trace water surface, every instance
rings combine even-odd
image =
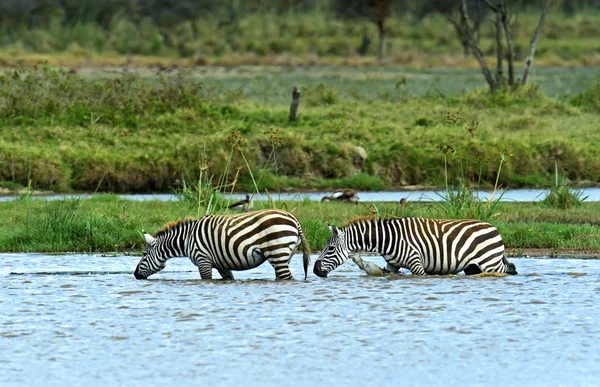
[[[442,200],[446,195],[445,191],[415,190],[413,191],[366,191],[358,193],[360,202],[396,202],[404,198],[411,201],[433,202]],[[516,189],[505,191],[499,199],[503,202],[531,202],[543,200],[549,190],[541,189]],[[331,195],[333,192],[285,192],[270,194],[274,200],[297,201],[307,200],[314,201],[319,201],[325,196]],[[117,196],[127,199],[139,201],[150,200],[171,201],[178,200],[178,196],[174,194],[121,194]],[[51,195],[33,196],[33,197],[47,200],[57,200],[77,198],[91,198],[93,194],[59,194]],[[579,190],[587,202],[600,201],[600,188],[583,188]],[[501,192],[480,191],[476,194],[483,200],[491,198],[498,198]],[[245,197],[245,192],[235,194],[225,194],[224,196],[233,200],[238,200]],[[265,194],[251,194],[254,200],[269,201],[270,197]],[[0,201],[16,200],[18,196],[9,195],[0,197]]]
[[[274,282],[274,271],[267,263],[254,270],[235,273],[237,281],[200,281],[197,271],[187,259],[170,260],[164,272],[140,282],[131,275],[139,257],[82,255],[0,254],[0,385],[203,385],[218,386],[277,385],[303,386],[316,385],[376,386],[389,385],[591,385],[600,381],[600,308],[597,301],[600,290],[600,260],[559,259],[512,259],[522,275],[499,278],[477,278],[458,276],[417,278],[410,275],[368,277],[349,261],[324,280],[311,274],[308,281]],[[302,278],[301,257],[295,256],[291,268],[297,278]],[[370,258],[383,265],[381,258]]]

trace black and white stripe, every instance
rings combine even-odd
[[[212,268],[216,268],[224,279],[233,279],[232,270],[245,270],[255,268],[267,260],[274,268],[277,279],[293,279],[288,265],[291,257],[301,242],[304,252],[303,258],[305,279],[310,257],[310,248],[301,228],[299,221],[290,213],[277,210],[264,210],[235,215],[224,216],[212,215],[203,217],[197,220],[183,220],[168,226],[153,237],[145,233],[147,245],[142,257],[135,270],[134,274],[137,279],[143,279],[163,269],[170,258],[187,256],[198,267],[201,279],[212,279]]]
[[[515,266],[504,257],[504,244],[498,230],[490,224],[475,220],[440,220],[421,218],[408,218],[386,219],[363,218],[351,222],[342,228],[330,227],[332,235],[314,266],[314,274],[323,277],[346,261],[350,252],[358,251],[375,252],[382,255],[388,263],[388,270],[396,271],[400,268],[408,268],[414,275],[435,274],[455,274],[463,271],[467,274],[475,274],[483,272],[491,272],[517,274]]]

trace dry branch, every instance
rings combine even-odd
[[[548,7],[550,0],[545,0],[544,4],[538,25],[533,39],[531,43],[530,47],[526,61],[522,79],[521,80],[521,85],[525,84],[531,67],[533,63],[533,59],[537,43],[541,37],[541,33],[547,12]]]
[[[479,63],[484,76],[492,92],[495,92],[496,88],[496,84],[490,71],[485,61],[483,54],[476,43],[473,41],[468,14],[467,5],[466,0],[461,0],[461,4],[460,11],[461,15],[462,23],[465,29],[465,33],[471,50]]]
[[[509,28],[508,21],[507,11],[505,6],[502,0],[500,0],[499,5],[500,10],[502,18],[502,23],[504,30],[507,43],[508,57],[507,55],[508,67],[508,84],[512,86],[514,83],[514,65],[515,55],[513,42],[511,33]]]
[[[496,81],[496,85],[501,85],[503,81],[503,56],[502,33],[502,27],[501,16],[500,12],[496,12],[495,14],[496,44],[497,62]]]

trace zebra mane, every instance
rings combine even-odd
[[[182,225],[190,223],[195,221],[192,217],[187,217],[183,219],[180,218],[175,221],[171,221],[167,223],[163,226],[163,229],[156,232],[154,236],[155,238],[165,234],[166,233],[171,230],[177,228]]]
[[[366,215],[368,216],[358,217],[353,219],[347,222],[343,227],[348,227],[346,226],[354,225],[367,221],[384,221],[396,219],[400,219],[402,218],[391,216],[378,217],[375,215]]]
[[[344,227],[357,224],[366,221],[370,221],[377,220],[377,217],[373,215],[368,215],[366,216],[355,218],[349,221],[348,222],[347,224],[342,227]]]

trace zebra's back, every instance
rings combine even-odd
[[[461,272],[471,265],[477,265],[481,271],[497,271],[504,272],[504,244],[500,234],[496,228],[488,223],[475,220],[441,220],[422,218],[403,218],[396,221],[407,244],[407,248],[412,249],[420,255],[424,271],[429,274],[448,274]]]
[[[258,266],[268,259],[272,261],[280,257],[286,259],[286,265],[290,258],[290,250],[294,250],[304,238],[299,221],[290,213],[278,210],[263,210],[233,215],[215,216],[209,216],[199,219],[193,233],[193,241],[203,257],[210,260],[212,265],[217,269],[232,270],[247,270]],[[304,245],[305,249],[309,251],[308,243]]]

